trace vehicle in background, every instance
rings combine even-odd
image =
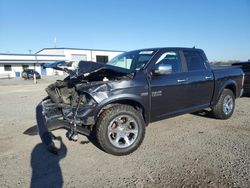
[[[203,109],[210,108],[215,118],[222,119],[226,119],[230,118],[234,111],[235,105],[235,98],[241,96],[243,86],[244,74],[240,68],[236,67],[228,67],[210,66],[203,50],[192,48],[152,48],[127,52],[118,56],[106,64],[93,62],[80,61],[76,70],[67,70],[67,67],[63,66],[61,62],[47,65],[45,67],[67,71],[70,75],[63,80],[59,80],[47,87],[46,90],[48,97],[42,100],[41,107],[37,108],[46,121],[45,125],[38,120],[39,133],[42,139],[51,134],[41,132],[47,128],[50,131],[60,128],[65,128],[69,130],[66,135],[70,140],[77,141],[77,133],[88,135],[93,133],[102,149],[107,152],[116,155],[125,155],[130,153],[137,149],[143,140],[146,126],[152,122],[179,115],[199,111]]]
[[[250,96],[250,61],[246,61],[248,62],[241,62],[233,63],[232,66],[237,66],[241,67],[245,75],[244,86],[244,90],[243,95],[245,95]]]
[[[34,77],[34,73],[36,75],[36,79],[40,79],[41,77],[41,76],[38,72],[33,69],[25,69],[22,73],[22,78],[27,79],[33,79]]]

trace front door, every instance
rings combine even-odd
[[[172,66],[172,73],[165,75],[154,75],[153,73],[150,79],[151,93],[151,120],[154,121],[162,119],[172,114],[176,113],[185,109],[188,107],[188,101],[187,95],[188,81],[187,74],[183,70],[182,65],[178,51],[165,51],[156,62],[155,65],[160,64],[166,64]]]

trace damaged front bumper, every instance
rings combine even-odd
[[[109,97],[112,85],[108,84],[108,82],[99,81],[95,82],[89,82],[71,79],[62,81],[59,80],[45,88],[47,93],[48,93],[48,97],[41,102],[42,112],[45,121],[44,126],[47,126],[48,130],[51,131],[62,128],[68,129],[66,136],[71,140],[76,141],[77,133],[85,135],[89,135],[93,128],[96,122],[96,118],[98,109],[101,102]]]
[[[94,115],[92,115],[94,107],[96,106],[92,105],[88,105],[77,107],[71,107],[70,105],[62,104],[58,104],[51,101],[51,99],[46,99],[41,102],[42,108],[42,113],[45,119],[45,126],[47,126],[48,130],[51,131],[63,128],[69,130],[72,128],[72,125],[75,125],[75,130],[79,133],[85,135],[89,135],[93,125],[95,124]]]

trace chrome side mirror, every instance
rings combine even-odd
[[[168,64],[158,64],[160,65],[156,65],[154,70],[153,71],[154,74],[157,75],[164,75],[171,74],[172,72],[172,65]]]

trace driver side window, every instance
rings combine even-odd
[[[181,63],[178,53],[174,51],[170,51],[163,53],[160,57],[156,62],[155,64],[157,65],[164,64],[164,65],[168,65],[172,66],[172,73],[177,73],[181,72]]]

